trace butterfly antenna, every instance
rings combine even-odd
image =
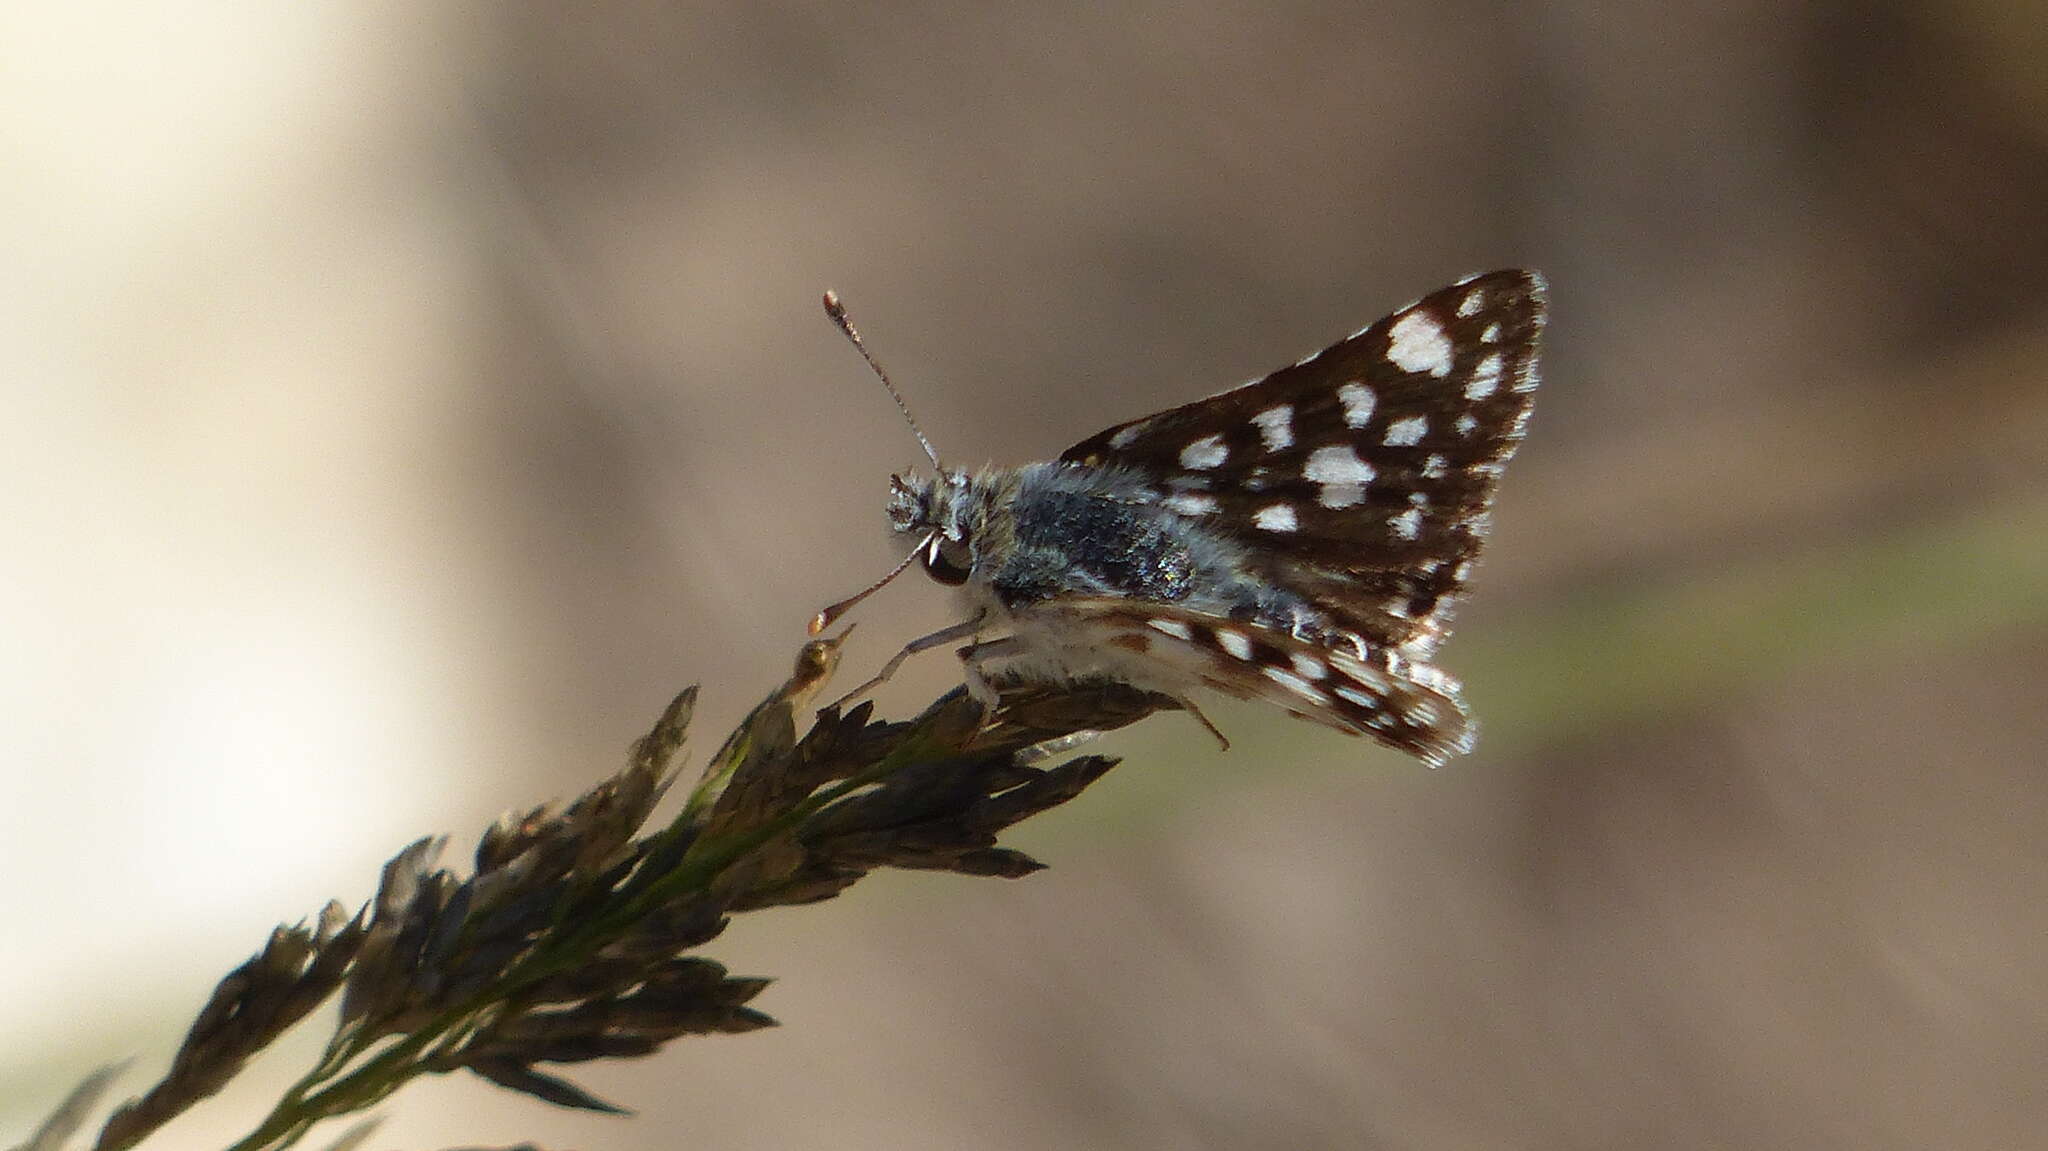
[[[891,571],[873,584],[852,596],[828,606],[815,614],[808,625],[808,635],[817,636],[853,607],[900,575],[931,543],[934,537],[928,535]]]
[[[906,402],[886,372],[865,346],[836,292],[828,290],[824,293],[823,301],[826,312],[857,349],[871,369],[878,377],[894,400],[913,433],[936,468],[941,467],[938,454],[912,414]]]

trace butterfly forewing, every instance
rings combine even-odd
[[[1544,322],[1544,283],[1534,272],[1514,270],[1479,275],[1425,297],[1322,352],[1230,391],[1108,429],[1065,452],[1067,462],[1133,469],[1158,483],[1167,506],[1245,544],[1264,574],[1312,599],[1373,645],[1405,646],[1423,656],[1444,632],[1444,606],[1461,592],[1479,547],[1501,467],[1521,439],[1536,385],[1538,345]]]

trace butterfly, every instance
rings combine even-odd
[[[830,292],[825,306],[886,385],[934,465],[934,475],[893,476],[887,508],[892,530],[919,542],[884,580],[815,616],[813,634],[916,561],[939,583],[960,589],[970,615],[963,622],[910,642],[859,694],[887,677],[910,654],[957,641],[969,690],[992,707],[988,669],[1059,683],[1104,676],[1176,698],[1222,739],[1191,701],[1196,688],[1276,705],[1298,717],[1375,740],[1436,766],[1473,748],[1475,732],[1456,680],[1433,662],[1485,539],[1498,479],[1525,431],[1538,379],[1547,285],[1535,271],[1505,270],[1473,276],[1425,296],[1322,351],[1229,391],[1107,428],[1049,461],[970,472],[944,465]]]

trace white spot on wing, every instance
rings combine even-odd
[[[1453,696],[1458,693],[1458,680],[1452,680],[1445,671],[1432,664],[1409,664],[1409,678],[1442,696]]]
[[[1384,705],[1381,700],[1367,693],[1348,686],[1340,686],[1334,689],[1336,695],[1362,708],[1370,710],[1377,710]]]
[[[1502,367],[1502,355],[1497,352],[1488,355],[1478,364],[1464,391],[1465,398],[1474,401],[1483,399],[1493,394],[1496,390],[1500,379]]]
[[[1497,343],[1502,333],[1502,326],[1497,322],[1489,324],[1483,331],[1481,335],[1481,341],[1488,344]]]
[[[1350,445],[1333,445],[1316,449],[1308,458],[1303,473],[1309,481],[1321,483],[1369,483],[1376,475],[1375,468],[1358,456]]]
[[[1146,621],[1148,626],[1155,630],[1172,637],[1184,641],[1190,641],[1192,637],[1192,631],[1188,625],[1175,620],[1155,618]]]
[[[1469,414],[1460,414],[1455,423],[1456,429],[1461,436],[1469,436],[1477,429],[1477,420]]]
[[[1292,405],[1282,404],[1261,411],[1252,417],[1252,422],[1258,426],[1265,448],[1269,452],[1280,451],[1292,445],[1294,439],[1291,425],[1293,413]]]
[[[1208,436],[1192,442],[1182,449],[1179,458],[1181,465],[1192,470],[1208,470],[1219,466],[1228,459],[1228,451],[1220,434]]]
[[[1448,461],[1442,454],[1432,454],[1426,458],[1421,472],[1427,478],[1435,479],[1444,477],[1448,471]]]
[[[1215,497],[1201,493],[1180,493],[1169,497],[1163,501],[1163,506],[1182,515],[1197,516],[1215,512],[1219,508]]]
[[[1319,703],[1325,702],[1327,698],[1321,690],[1291,671],[1276,667],[1268,666],[1261,669],[1262,673],[1268,678],[1307,699]]]
[[[1310,454],[1304,469],[1304,478],[1322,485],[1317,501],[1327,508],[1338,509],[1353,506],[1363,501],[1365,487],[1376,475],[1375,469],[1359,457],[1350,445],[1335,445],[1320,448]]]
[[[1329,676],[1329,668],[1320,660],[1304,653],[1297,652],[1292,655],[1291,659],[1296,672],[1308,680],[1319,680]]]
[[[1243,634],[1234,630],[1219,628],[1214,633],[1218,645],[1229,654],[1240,660],[1251,660],[1253,653],[1253,646],[1250,640]]]
[[[1376,405],[1376,395],[1372,388],[1360,382],[1353,381],[1337,388],[1337,395],[1343,407],[1346,426],[1353,428],[1362,428],[1370,422]]]
[[[1422,518],[1421,508],[1411,507],[1410,509],[1389,519],[1389,526],[1396,535],[1405,540],[1413,540],[1418,537]]]
[[[1151,421],[1143,420],[1131,424],[1121,429],[1112,435],[1109,441],[1109,446],[1114,449],[1120,450],[1128,448],[1138,439],[1145,427]]]
[[[1439,323],[1426,313],[1416,310],[1405,314],[1393,324],[1389,332],[1390,344],[1387,354],[1389,360],[1406,372],[1425,373],[1439,378],[1449,374],[1453,365],[1453,349],[1450,341]]]
[[[1327,483],[1322,486],[1318,494],[1318,503],[1327,508],[1338,510],[1354,506],[1364,501],[1365,485],[1357,483]]]
[[[1468,318],[1478,314],[1485,304],[1485,289],[1475,288],[1468,292],[1461,301],[1456,314],[1462,318]]]
[[[1428,426],[1427,417],[1420,415],[1405,417],[1390,424],[1384,436],[1384,443],[1389,446],[1412,446],[1419,443],[1426,433]]]
[[[1254,525],[1266,531],[1281,532],[1292,532],[1298,529],[1298,520],[1294,507],[1280,502],[1260,509],[1253,516]]]

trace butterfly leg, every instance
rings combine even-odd
[[[1022,653],[1023,647],[1014,635],[989,641],[972,643],[957,650],[956,654],[962,662],[965,684],[971,697],[981,704],[985,714],[993,714],[999,702],[998,694],[983,672],[982,665],[988,661]]]
[[[1194,718],[1218,741],[1221,750],[1228,751],[1231,745],[1229,740],[1220,730],[1195,704],[1192,699],[1185,696],[1175,696],[1176,701],[1182,709]]]
[[[972,637],[985,624],[986,612],[977,612],[975,617],[910,641],[886,663],[876,675],[831,703],[825,710],[840,709],[851,701],[864,696],[893,676],[903,663],[911,656],[960,639]]]

